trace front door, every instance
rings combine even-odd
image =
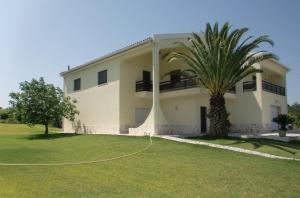
[[[280,113],[280,107],[276,106],[271,106],[271,129],[273,130],[277,130],[279,129],[279,125],[277,123],[273,122],[273,118],[277,117]]]
[[[201,129],[201,133],[206,133],[207,131],[207,107],[201,106],[200,109],[200,117]]]

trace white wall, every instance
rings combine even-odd
[[[135,108],[147,108],[151,109],[152,105],[152,100],[150,99],[140,98],[136,97],[136,81],[142,80],[143,76],[143,70],[152,72],[152,56],[151,52],[150,52],[125,60],[121,61],[121,73],[120,80],[121,78],[120,91],[120,123],[122,132],[127,132],[129,127],[136,127],[138,123],[135,123]]]
[[[109,61],[107,62],[99,63],[95,63],[92,67],[86,68],[82,70],[71,73],[65,76],[65,85],[66,95],[77,100],[77,104],[76,105],[80,113],[76,118],[76,123],[81,122],[81,131],[87,132],[100,133],[118,133],[120,124],[119,123],[119,85],[120,65],[118,61]],[[107,70],[107,76],[108,80],[107,84],[99,85],[98,87],[98,72],[103,70]],[[77,78],[81,78],[81,90],[73,92],[73,81]],[[64,132],[73,132],[72,122],[64,120]]]

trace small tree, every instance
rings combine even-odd
[[[14,93],[10,93],[11,98],[10,103],[12,105],[13,113],[15,116],[20,118],[22,122],[26,123],[30,126],[37,124],[41,124],[45,126],[45,135],[48,135],[48,127],[50,123],[60,119],[62,116],[72,121],[75,119],[75,115],[80,113],[76,109],[75,100],[71,101],[70,97],[64,97],[64,93],[60,88],[56,87],[52,84],[45,83],[44,79],[40,78],[39,80],[34,79],[30,82],[27,81],[20,83],[20,92]]]
[[[286,131],[287,129],[287,125],[292,124],[294,121],[294,119],[290,116],[286,114],[280,114],[272,120],[274,121],[272,122],[275,122],[280,125],[280,130]]]

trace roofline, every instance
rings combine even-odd
[[[291,70],[286,66],[278,61],[279,60],[272,59],[268,59],[266,60],[274,63],[285,69],[287,71]]]
[[[127,51],[138,47],[151,42],[153,41],[153,37],[147,37],[146,39],[139,41],[122,48],[112,52],[103,56],[92,60],[88,62],[72,68],[72,69],[64,71],[60,73],[60,77],[61,75],[62,77],[67,74],[78,70],[82,68],[97,62],[100,61],[102,61],[109,58]]]
[[[102,61],[109,58],[127,51],[141,46],[145,44],[147,44],[151,42],[157,42],[160,40],[170,39],[179,38],[185,38],[191,36],[191,33],[170,33],[168,34],[154,34],[150,37],[148,37],[143,40],[136,42],[125,47],[117,50],[98,58],[92,60],[88,62],[72,68],[72,69],[61,72],[60,75],[62,77],[67,74],[78,70],[82,68],[97,62],[100,61]]]
[[[134,43],[127,46],[114,51],[110,53],[100,57],[92,60],[88,62],[72,68],[72,69],[67,70],[60,73],[60,77],[61,75],[62,77],[67,74],[81,69],[94,63],[107,59],[125,52],[130,50],[141,46],[152,42],[159,42],[159,40],[173,39],[178,38],[186,38],[190,36],[191,36],[192,33],[171,33],[169,34],[154,34],[150,37],[148,37],[140,41]],[[287,71],[289,71],[289,68],[278,61],[274,59],[269,59],[266,61],[270,61],[278,65],[283,68]]]

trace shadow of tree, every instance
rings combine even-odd
[[[246,143],[253,145],[254,149],[258,149],[263,146],[267,146],[275,148],[294,155],[296,154],[296,152],[289,149],[300,149],[300,143],[294,142],[287,143],[276,141],[271,140],[255,139],[245,139],[241,140],[239,139],[234,142],[225,144],[228,145],[234,145]]]
[[[76,134],[60,133],[54,133],[52,134],[45,135],[43,134],[35,134],[24,137],[23,138],[30,140],[49,140],[63,138],[68,138],[76,136],[80,136],[80,134]]]
[[[238,145],[247,143],[252,145],[254,150],[258,149],[263,146],[268,146],[294,155],[298,153],[293,150],[290,149],[296,149],[300,151],[300,141],[283,142],[274,140],[262,139],[258,139],[254,138],[244,139],[232,137],[222,138],[223,139],[218,138],[214,138],[207,136],[203,136],[199,138],[196,139],[202,140],[223,140],[228,140],[232,141],[228,143],[223,143],[221,144],[229,146],[232,145]]]

